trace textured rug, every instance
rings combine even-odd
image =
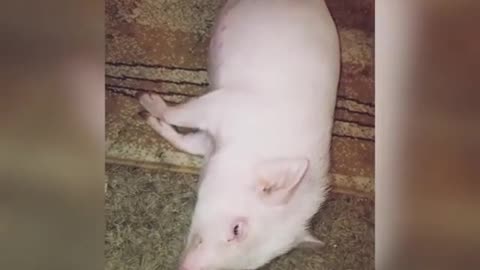
[[[133,97],[136,92],[155,91],[172,103],[181,103],[189,98],[206,93],[208,86],[206,71],[206,52],[211,28],[216,12],[224,1],[214,0],[193,1],[189,0],[107,0],[106,5],[106,33],[107,48],[106,71],[106,132],[107,162],[196,173],[200,163],[199,159],[175,150],[141,120],[135,116],[141,108]],[[373,1],[339,0],[327,1],[339,29],[342,49],[342,73],[335,116],[334,135],[332,145],[332,174],[335,188],[347,192],[358,192],[372,196],[374,188],[374,120],[373,60]]]

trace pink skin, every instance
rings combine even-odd
[[[174,130],[172,126],[163,120],[169,116],[164,113],[167,111],[168,107],[161,97],[158,95],[150,93],[145,94],[141,94],[138,98],[140,103],[148,112],[148,114],[144,114],[143,116],[147,122],[155,131],[174,145],[178,149],[194,155],[206,156],[214,150],[214,142],[210,135],[206,132],[200,131],[195,133],[185,134],[181,134]],[[172,124],[176,118],[172,119],[168,118]]]
[[[231,233],[227,235],[225,241],[231,245],[239,244],[247,237],[248,225],[248,220],[244,217],[238,217],[232,222],[231,227]],[[198,248],[203,244],[200,238],[197,243],[197,244],[193,245],[191,249],[187,251],[185,256],[183,257],[182,262],[180,269],[187,270],[193,269],[197,269],[198,262],[204,260],[208,254],[203,253],[201,248]]]
[[[212,53],[210,57],[216,57],[220,63],[215,67],[210,67],[210,72],[212,72],[212,69],[217,69],[221,66],[222,58],[220,57],[223,46],[223,35],[219,33],[223,33],[227,30],[227,26],[223,23],[227,18],[230,11],[238,4],[239,0],[231,0],[226,2],[226,3],[221,10],[217,21],[215,26],[217,34],[213,36],[210,42],[209,47],[210,52],[216,52]]]

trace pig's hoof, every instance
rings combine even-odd
[[[135,94],[135,98],[138,100],[140,100],[141,96],[147,93],[143,92],[137,91]]]
[[[167,108],[167,105],[160,95],[151,92],[147,93],[143,93],[137,94],[137,97],[141,105],[152,115],[158,118],[162,118],[163,114]]]
[[[144,110],[145,111],[140,111],[138,114],[139,117],[144,120],[146,120],[152,115],[149,112]]]

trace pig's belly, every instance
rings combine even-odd
[[[214,88],[227,88],[240,87],[260,89],[265,88],[285,88],[302,85],[321,87],[333,80],[338,73],[339,55],[337,34],[329,13],[322,5],[322,1],[280,0],[244,0],[239,2],[230,2],[222,11],[217,21],[210,45],[209,56],[209,80]]]

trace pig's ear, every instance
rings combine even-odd
[[[320,240],[315,237],[310,233],[309,232],[305,232],[298,242],[298,248],[309,248],[314,249],[323,247],[325,244]]]
[[[257,179],[257,191],[263,200],[269,204],[278,205],[287,203],[296,189],[298,185],[302,180],[306,172],[309,165],[308,159],[304,158],[296,158],[294,159],[280,159],[270,160],[262,162],[255,167],[255,172]]]

